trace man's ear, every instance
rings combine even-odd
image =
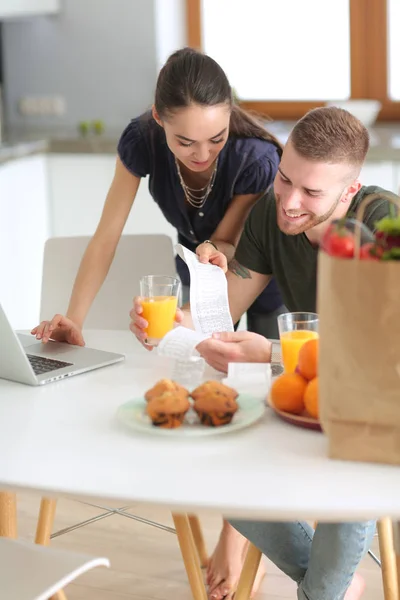
[[[162,128],[163,126],[162,120],[161,120],[155,107],[153,103],[152,108],[152,115],[154,119],[157,122],[158,126],[159,124]]]
[[[356,179],[348,186],[345,192],[342,197],[342,202],[346,202],[350,203],[353,198],[358,192],[362,186],[361,182],[357,179]]]

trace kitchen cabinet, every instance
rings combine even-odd
[[[114,155],[86,154],[52,154],[48,156],[49,172],[49,189],[51,201],[51,225],[52,235],[57,236],[92,235],[96,228],[100,218],[106,196],[113,178],[116,159]],[[128,234],[136,234],[159,233],[170,235],[175,243],[176,237],[175,229],[169,225],[148,191],[148,179],[142,179],[139,189],[123,233]]]
[[[112,181],[115,165],[115,154],[49,154],[48,159],[50,207],[50,231],[53,236],[93,235],[100,218],[106,196]],[[176,231],[167,222],[148,191],[148,178],[142,180],[133,206],[124,230],[125,234],[161,233],[169,235],[176,244]],[[377,185],[393,191],[398,191],[400,184],[400,163],[389,162],[369,161],[363,167],[360,178],[363,185]]]
[[[39,312],[44,244],[49,234],[47,172],[45,155],[36,155],[11,161],[0,166],[0,301],[14,328],[19,329],[31,328],[38,322]]]
[[[0,19],[21,17],[39,15],[53,14],[59,12],[60,8],[60,0],[0,0]]]

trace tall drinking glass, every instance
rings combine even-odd
[[[141,278],[140,283],[140,287],[143,311],[142,316],[148,322],[146,343],[150,345],[156,346],[163,337],[173,328],[180,289],[180,281],[176,277],[153,275],[146,275]]]
[[[299,353],[301,347],[307,340],[318,338],[318,314],[309,312],[293,312],[281,314],[278,318],[278,324],[282,356],[282,360],[285,372],[290,373],[294,372],[297,366]]]

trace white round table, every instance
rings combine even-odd
[[[400,518],[400,467],[335,461],[327,458],[327,440],[323,434],[297,428],[282,422],[267,408],[261,421],[240,432],[180,440],[130,431],[114,418],[118,406],[132,398],[142,395],[158,378],[168,375],[168,362],[142,348],[129,331],[88,331],[85,335],[87,346],[126,353],[126,360],[122,363],[36,388],[0,379],[0,489],[20,489],[39,490],[47,495],[56,495],[152,503],[183,511],[213,510],[226,515],[274,520],[313,519],[332,521],[359,520],[382,517]]]
[[[194,531],[187,514],[213,510],[228,517],[238,516],[251,519],[340,521],[390,517],[396,521],[394,530],[400,538],[400,467],[335,461],[327,458],[327,440],[322,433],[297,428],[281,422],[268,407],[262,419],[246,429],[228,434],[180,439],[130,430],[117,421],[115,414],[118,407],[132,398],[139,397],[160,378],[171,375],[171,362],[147,352],[128,331],[86,331],[86,346],[126,353],[124,362],[36,388],[0,379],[0,490],[30,489],[49,497],[66,496],[164,505],[172,510],[177,534],[194,599],[207,600],[192,535]],[[261,553],[251,544],[236,596],[240,600],[248,598]],[[3,517],[0,530],[9,516],[9,531],[1,535],[13,535],[15,504],[12,495],[0,493],[0,505],[10,513]],[[41,543],[47,543],[55,509],[55,500],[43,500],[45,524]],[[400,548],[397,544],[398,563],[400,568]],[[395,578],[395,567],[392,562],[391,576]]]

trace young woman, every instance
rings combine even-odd
[[[232,259],[246,218],[251,208],[273,182],[281,156],[281,145],[260,123],[233,103],[231,87],[223,70],[212,58],[192,49],[186,48],[173,53],[159,73],[152,110],[132,120],[123,133],[119,142],[115,173],[98,226],[85,252],[75,282],[66,316],[57,316],[33,329],[32,334],[46,342],[51,338],[76,344],[83,344],[82,327],[90,307],[108,272],[118,243],[142,178],[149,175],[149,191],[168,221],[177,229],[179,242],[196,252],[203,261],[212,261],[216,249],[224,253],[228,261]],[[210,562],[208,577],[210,596],[219,599],[237,582],[242,564],[246,541],[225,522],[220,541]],[[272,282],[248,311],[248,328],[269,337],[277,337],[276,316],[283,311],[281,299],[277,288]],[[189,274],[185,263],[177,256],[177,269],[183,283],[184,301],[188,300]],[[252,319],[259,322],[261,314],[265,328],[252,327]]]

